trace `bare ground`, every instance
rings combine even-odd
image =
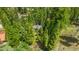
[[[62,35],[60,37],[60,44],[58,46],[58,51],[79,51],[79,26],[77,25],[73,25],[67,28],[67,29],[62,31]]]

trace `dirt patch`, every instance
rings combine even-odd
[[[72,26],[63,31],[61,36],[60,37],[61,41],[60,39],[60,42],[58,50],[61,51],[78,51],[79,49],[79,26],[78,25],[76,26],[77,25],[72,25]]]

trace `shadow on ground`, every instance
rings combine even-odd
[[[40,48],[44,51],[48,51],[48,48],[44,46],[44,44],[40,41],[37,42],[37,43],[39,47]]]
[[[68,47],[73,45],[74,43],[78,43],[78,39],[74,38],[75,37],[65,36],[60,36],[61,39],[63,39],[59,42],[62,44]]]
[[[78,26],[79,26],[79,23],[73,23],[73,25]]]

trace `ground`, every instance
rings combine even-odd
[[[69,26],[67,29],[62,31],[62,35],[60,37],[60,44],[58,46],[58,51],[79,51],[79,26],[76,24],[72,24],[74,25]]]

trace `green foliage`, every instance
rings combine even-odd
[[[71,8],[71,22],[74,23],[79,23],[79,8],[73,7],[75,8]]]
[[[5,9],[1,9],[2,14],[1,12],[2,17],[1,15],[1,20],[3,25],[6,30],[6,33],[7,37],[6,35],[7,39],[6,37],[7,41],[9,41],[10,46],[14,47],[15,48],[19,46],[20,45],[20,41],[25,42],[26,42],[26,45],[28,45],[34,43],[34,39],[36,38],[35,35],[35,33],[32,27],[33,26],[31,22],[32,21],[27,21],[23,18],[21,21],[18,17],[17,12],[16,13],[16,17],[15,14],[16,9],[11,9],[10,7],[8,11],[6,7]],[[14,11],[13,12],[13,10],[14,10]],[[10,11],[12,12],[9,12]],[[8,13],[8,14],[7,15],[7,13]],[[26,46],[26,47],[27,47],[28,46]]]
[[[77,22],[76,20],[77,23],[79,16],[78,16],[79,14],[78,9],[79,11],[79,8],[56,8],[58,7],[54,8],[50,8],[46,7],[42,8],[41,7],[37,8],[23,8],[19,7],[17,8],[0,8],[0,20],[1,20],[6,32],[6,38],[9,43],[9,46],[13,48],[15,49],[13,50],[19,50],[17,51],[24,50],[31,50],[29,46],[33,45],[31,46],[33,46],[39,41],[41,42],[44,50],[50,50],[55,49],[56,46],[59,41],[59,37],[62,30],[63,29],[64,29],[68,26],[70,25],[70,21],[74,21],[76,18]],[[40,25],[43,27],[41,28],[38,30],[39,29],[34,29],[33,26],[36,25]]]

